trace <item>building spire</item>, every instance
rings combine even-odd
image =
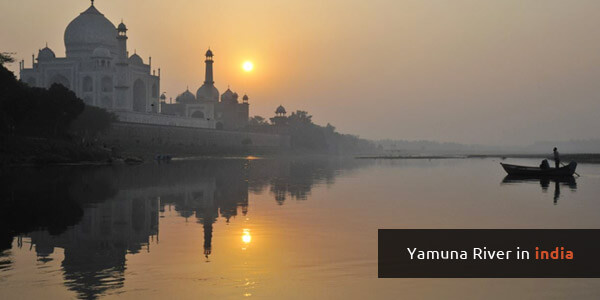
[[[213,62],[214,64],[213,58],[213,54],[209,47],[205,55],[206,56],[205,65],[206,63],[205,70],[205,79],[204,83],[207,84],[214,84],[213,73]]]
[[[91,6],[94,6],[94,1],[96,0],[91,0]]]

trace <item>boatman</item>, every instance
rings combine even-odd
[[[555,166],[557,169],[560,167],[560,158],[559,153],[556,147],[554,147],[553,152],[554,156]]]

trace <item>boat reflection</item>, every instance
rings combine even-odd
[[[576,191],[577,187],[577,183],[575,177],[571,176],[565,177],[534,177],[522,176],[508,175],[502,180],[502,184],[529,183],[539,183],[543,192],[547,192],[552,183],[554,187],[554,192],[553,201],[554,205],[558,204],[561,194],[561,186],[567,186],[572,192]]]
[[[220,221],[228,223],[239,214],[246,216],[249,211],[249,192],[260,194],[268,191],[279,205],[283,205],[287,198],[305,200],[314,186],[322,183],[331,184],[339,173],[369,163],[364,161],[337,162],[330,160],[269,160],[225,159],[221,160],[174,161],[169,164],[146,164],[133,167],[53,168],[42,170],[22,170],[1,176],[0,180],[9,183],[1,193],[0,270],[10,269],[12,262],[2,251],[13,247],[13,239],[17,239],[16,248],[27,247],[36,253],[38,261],[42,265],[57,259],[55,248],[63,249],[64,257],[61,263],[65,287],[77,293],[78,298],[93,299],[124,286],[127,255],[151,250],[151,246],[159,242],[160,217],[169,209],[187,220],[192,219],[204,229],[202,254],[207,260],[213,252],[213,224]],[[244,249],[252,242],[251,229],[244,229],[241,237]]]

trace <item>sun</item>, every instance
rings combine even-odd
[[[245,63],[244,61],[242,68],[247,72],[249,72],[253,70],[254,66],[252,62],[250,61],[246,61]]]

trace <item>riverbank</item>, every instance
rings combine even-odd
[[[86,163],[95,164],[106,164],[115,160],[115,156],[111,150],[97,145],[83,145],[66,140],[45,138],[14,136],[0,136],[0,164],[4,166],[17,165],[39,165],[62,164],[82,164]]]
[[[413,160],[418,159],[455,159],[478,158],[498,158],[502,159],[511,158],[520,158],[543,159],[548,159],[552,161],[551,154],[473,154],[469,155],[441,155],[413,156],[409,155],[391,156],[357,156],[356,159],[409,159]],[[580,163],[589,163],[600,164],[600,154],[590,153],[585,154],[561,154],[561,160],[566,163],[573,161]]]
[[[354,158],[359,159],[392,159],[390,160],[397,159],[429,159],[427,160],[434,159],[464,159],[468,157],[466,156],[445,156],[441,155],[437,156],[438,155],[418,156],[413,156],[407,155],[409,156],[358,156]]]

